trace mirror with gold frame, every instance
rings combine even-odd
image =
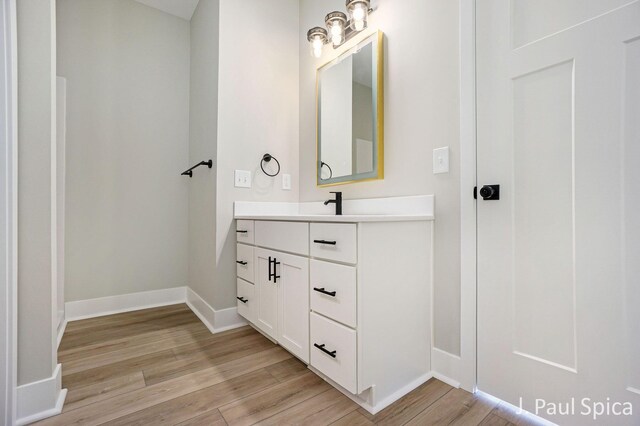
[[[383,117],[384,107],[383,84],[383,32],[377,32],[364,39],[354,47],[317,70],[317,100],[316,104],[317,124],[317,186],[327,186],[351,183],[368,180],[383,179],[384,173],[384,132]]]

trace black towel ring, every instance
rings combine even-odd
[[[323,179],[323,180],[327,180],[332,178],[332,170],[330,166],[326,163],[321,161],[321,169],[324,165],[325,166],[329,169],[330,175],[327,179]]]
[[[270,177],[274,177],[278,175],[281,169],[279,161],[274,157],[271,155],[267,153],[268,154],[264,154],[260,164],[261,169],[265,174],[266,175]],[[272,159],[276,162],[278,167],[277,171],[273,174],[270,174],[265,171],[264,167],[264,163],[267,162],[267,163],[271,161]]]

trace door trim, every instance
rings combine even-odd
[[[476,0],[458,0],[459,12],[459,53],[459,103],[460,107],[459,118],[460,182],[460,266],[461,270],[460,283],[460,354],[452,354],[437,348],[432,344],[432,371],[435,377],[456,387],[460,387],[470,392],[475,392],[477,383],[476,324],[477,320],[476,233],[476,202],[473,196],[473,189],[476,184],[476,35],[475,27],[476,13]]]
[[[474,392],[477,386],[477,358],[476,343],[477,321],[477,230],[476,201],[473,196],[473,188],[477,185],[476,174],[476,144],[477,140],[476,127],[476,0],[459,0],[460,30],[460,161],[461,251],[461,354],[460,382],[464,389]]]
[[[2,150],[0,161],[5,172],[0,175],[0,219],[4,236],[2,244],[5,255],[1,260],[2,277],[0,281],[0,302],[5,313],[0,322],[3,327],[0,344],[0,382],[5,386],[2,392],[3,397],[0,401],[0,412],[4,413],[0,421],[5,424],[16,424],[17,362],[17,210],[17,47],[16,24],[16,0],[2,0],[0,7],[0,19],[3,32],[0,38],[0,73],[3,77],[0,81],[0,101],[4,107],[0,111],[0,128],[7,129],[0,134],[0,145]]]

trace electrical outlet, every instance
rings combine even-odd
[[[235,187],[242,188],[251,188],[252,182],[252,178],[251,173],[250,171],[240,170],[235,170]]]
[[[441,147],[443,148],[434,149],[433,154],[433,174],[445,173],[449,173],[449,147]]]
[[[289,174],[283,174],[282,177],[282,189],[285,190],[291,190],[291,175]]]

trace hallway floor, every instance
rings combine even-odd
[[[63,413],[38,423],[42,425],[207,425],[211,426],[264,424],[337,425],[428,425],[437,424],[476,425],[526,425],[533,424],[501,405],[432,379],[375,416],[369,414],[309,370],[301,362],[248,326],[212,335],[186,305],[174,305],[69,323],[59,349],[59,360],[62,364],[63,385],[68,391]]]

